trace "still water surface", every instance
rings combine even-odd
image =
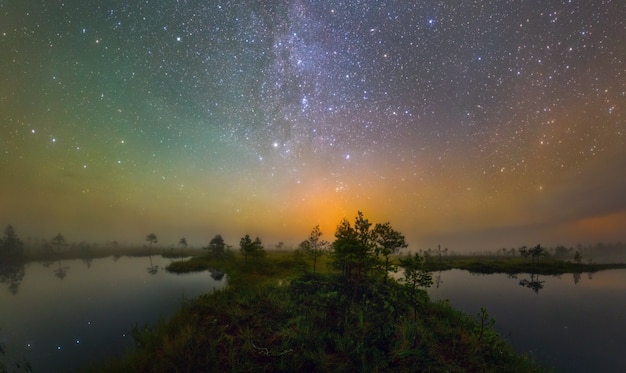
[[[32,364],[35,372],[65,372],[97,362],[119,353],[133,344],[128,332],[134,324],[153,323],[160,318],[171,316],[184,300],[224,287],[227,280],[215,281],[208,272],[177,275],[168,273],[163,268],[172,260],[153,256],[95,259],[91,261],[71,260],[44,263],[35,262],[25,265],[24,275],[17,287],[6,282],[0,283],[0,342],[8,346],[6,359],[10,362],[24,358]],[[564,372],[626,372],[626,316],[626,270],[601,271],[591,275],[536,276],[521,274],[514,278],[503,274],[475,275],[465,271],[453,270],[433,274],[435,283],[428,292],[433,300],[449,299],[452,306],[471,315],[476,315],[483,306],[496,320],[495,328],[519,351],[529,353],[545,366]]]
[[[181,275],[171,274],[163,269],[172,261],[159,256],[146,257],[112,257],[90,260],[63,260],[59,262],[32,262],[25,265],[23,277],[18,286],[11,289],[7,283],[0,284],[0,342],[8,348],[4,360],[9,363],[25,359],[32,365],[34,372],[67,372],[100,361],[123,351],[133,343],[128,331],[136,324],[153,323],[162,318],[172,315],[180,306],[183,301],[222,287],[227,283],[225,278],[220,281],[213,279],[208,271]]]
[[[452,306],[471,315],[476,315],[483,306],[496,321],[495,329],[519,351],[529,353],[545,367],[553,367],[559,372],[626,372],[626,270],[610,270],[598,272],[591,275],[584,273],[575,278],[572,274],[533,277],[542,287],[537,290],[519,283],[531,280],[531,274],[519,274],[515,279],[504,274],[474,275],[466,271],[452,270],[433,274],[434,280],[440,279],[439,287],[436,282],[429,291],[432,300],[448,299]]]

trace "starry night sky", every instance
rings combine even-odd
[[[319,223],[328,240],[343,216],[352,220],[359,209],[373,222],[388,221],[406,236],[412,250],[442,245],[454,250],[584,243],[626,240],[626,5],[620,0],[387,1],[367,0],[343,1],[103,1],[0,0],[0,224],[13,224],[21,237],[50,238],[60,231],[69,242],[114,240],[141,243],[147,233],[156,232],[161,245],[176,244],[184,235],[191,246],[204,246],[219,232],[234,246],[242,235],[260,236],[267,247],[278,241],[297,244]]]

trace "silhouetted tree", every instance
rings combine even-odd
[[[317,259],[325,254],[328,248],[329,244],[327,241],[321,239],[322,233],[320,229],[319,225],[316,225],[311,232],[308,238],[299,245],[299,249],[300,249],[308,256],[313,259],[313,272],[317,271],[316,270],[316,263]]]
[[[217,234],[210,242],[208,246],[204,248],[208,250],[210,255],[212,255],[216,257],[223,257],[225,253],[225,244],[224,240],[220,234]]]
[[[557,258],[564,258],[569,257],[570,252],[574,249],[572,248],[566,248],[565,246],[559,245],[554,248],[554,256]]]
[[[4,238],[0,239],[0,258],[9,259],[13,260],[21,258],[23,253],[23,242],[20,240],[13,227],[9,223],[4,231]]]
[[[183,254],[183,250],[188,247],[188,245],[187,241],[185,237],[183,237],[179,240],[179,244],[181,248],[181,257]]]
[[[336,239],[332,245],[333,264],[337,269],[341,270],[343,275],[350,281],[355,281],[357,285],[364,274],[376,265],[375,249],[376,245],[372,231],[370,228],[372,224],[366,219],[361,211],[358,211],[354,226],[351,226],[349,221],[344,218],[337,227],[335,234]]]
[[[526,246],[523,246],[518,249],[518,250],[521,256],[526,258],[527,257],[531,254]]]
[[[65,240],[62,234],[60,233],[59,233],[53,238],[52,239],[52,243],[56,245],[59,253],[60,255],[60,248],[65,242]]]
[[[394,230],[391,226],[389,222],[382,224],[376,224],[373,231],[374,240],[376,244],[375,251],[377,255],[382,255],[384,259],[383,267],[384,273],[384,281],[386,282],[388,277],[388,273],[391,268],[389,260],[390,256],[398,252],[402,248],[409,247],[405,241],[405,238],[401,233]]]
[[[257,261],[263,258],[266,254],[261,239],[257,236],[253,242],[254,249],[252,251],[252,258],[256,261]]]
[[[149,242],[149,253],[151,256],[151,251],[152,245],[153,243],[157,243],[157,236],[153,233],[151,233],[146,236],[145,240]]]
[[[531,259],[534,264],[535,258],[538,261],[541,256],[547,256],[548,254],[547,250],[539,245],[538,243],[538,245],[530,249],[529,251],[531,258]]]
[[[245,236],[241,238],[240,243],[240,251],[244,256],[244,261],[246,265],[248,262],[248,258],[252,259],[257,260],[263,257],[265,253],[262,243],[259,237],[256,237],[254,241],[251,240],[250,236],[246,234]]]
[[[575,252],[574,259],[574,260],[576,264],[580,264],[582,259],[582,256],[578,250]]]
[[[4,231],[4,237],[0,241],[0,283],[8,283],[10,292],[14,295],[17,294],[18,288],[25,274],[25,262],[23,256],[23,244],[16,233],[14,229],[11,225],[7,225]]]

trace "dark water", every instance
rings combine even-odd
[[[206,272],[177,275],[168,273],[164,269],[171,260],[157,256],[147,257],[127,257],[94,259],[90,261],[76,260],[43,263],[39,262],[28,263],[24,268],[23,277],[17,286],[7,281],[0,284],[0,342],[6,346],[6,356],[0,357],[8,365],[25,359],[32,365],[35,372],[66,372],[95,363],[122,352],[133,344],[128,332],[134,324],[154,323],[161,318],[170,316],[178,309],[183,301],[223,287],[227,280],[216,281]]]
[[[626,270],[611,270],[598,272],[591,275],[584,273],[577,278],[570,273],[559,277],[521,274],[514,279],[502,274],[486,275],[473,275],[466,271],[452,270],[434,274],[434,280],[439,274],[441,281],[438,288],[435,283],[428,292],[433,300],[448,299],[453,307],[475,316],[483,306],[496,320],[495,329],[509,341],[518,351],[529,353],[544,366],[554,368],[560,372],[626,372]],[[528,283],[535,279],[534,284]]]
[[[5,276],[0,284],[0,342],[7,346],[6,364],[25,359],[32,364],[35,372],[65,372],[98,362],[123,351],[133,344],[128,332],[134,324],[152,323],[163,317],[171,316],[180,306],[182,301],[223,287],[227,280],[215,281],[209,272],[176,275],[168,273],[163,269],[171,261],[158,256],[95,259],[91,262],[80,260],[27,264],[22,273],[12,280]],[[448,299],[453,307],[475,316],[483,306],[496,320],[495,328],[520,352],[527,352],[546,367],[552,367],[561,372],[626,372],[626,270],[601,271],[590,276],[585,273],[575,277],[570,274],[558,277],[523,274],[513,278],[506,275],[473,275],[466,271],[452,270],[434,274],[435,283],[429,291],[432,300]]]

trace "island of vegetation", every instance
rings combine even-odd
[[[167,270],[178,273],[211,269],[216,275],[226,273],[229,285],[224,289],[187,302],[173,317],[156,325],[136,326],[132,332],[136,347],[124,356],[95,367],[90,371],[111,372],[126,371],[149,372],[243,371],[268,372],[322,371],[344,372],[485,371],[530,372],[543,370],[528,357],[518,354],[493,329],[495,320],[482,308],[473,317],[455,310],[446,301],[432,302],[424,289],[433,283],[423,255],[416,253],[395,260],[391,257],[406,246],[404,237],[388,223],[372,225],[359,211],[353,224],[345,218],[338,226],[332,243],[323,240],[319,227],[315,227],[308,238],[294,251],[266,252],[260,238],[241,237],[239,255],[225,245],[220,235],[216,236],[207,247],[209,255],[171,263]],[[399,267],[402,277],[390,276]]]

